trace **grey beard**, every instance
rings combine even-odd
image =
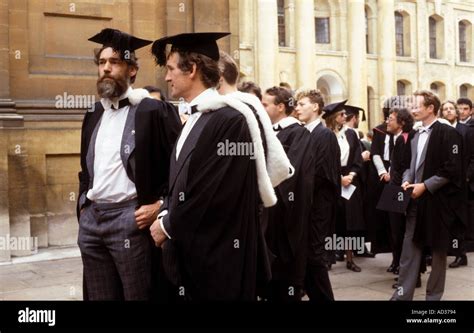
[[[99,79],[97,83],[97,87],[98,95],[103,98],[108,98],[108,99],[120,97],[127,89],[128,87],[127,81],[123,79],[119,79],[105,80],[103,81]]]

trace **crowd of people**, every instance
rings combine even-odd
[[[347,269],[357,273],[364,269],[357,264],[357,256],[374,257],[377,253],[391,252],[393,261],[386,271],[397,275],[392,300],[412,300],[415,287],[421,287],[420,275],[431,265],[426,294],[427,300],[440,300],[444,292],[448,254],[454,256],[451,269],[467,265],[466,251],[474,237],[473,217],[474,183],[474,125],[472,102],[466,98],[441,103],[436,94],[425,90],[416,91],[412,96],[395,96],[383,102],[383,123],[368,132],[366,140],[358,129],[360,120],[365,121],[365,110],[344,100],[328,104],[318,89],[292,89],[286,82],[262,91],[254,82],[239,82],[239,69],[232,57],[218,49],[216,41],[228,33],[191,33],[165,37],[154,41],[151,49],[157,65],[165,67],[171,98],[180,101],[178,108],[166,101],[163,92],[151,86],[141,89],[131,89],[139,68],[134,51],[152,43],[114,29],[104,29],[89,40],[103,45],[96,55],[98,70],[97,90],[101,99],[85,117],[82,130],[78,241],[84,265],[84,298],[90,300],[137,300],[150,299],[167,302],[214,300],[263,300],[279,302],[300,301],[306,293],[310,301],[333,301],[334,297],[328,271],[339,261],[344,261]]]

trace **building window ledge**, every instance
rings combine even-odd
[[[474,63],[470,62],[460,62],[456,61],[455,65],[457,66],[464,67],[469,67],[474,68]]]
[[[411,62],[415,63],[416,61],[416,59],[412,57],[408,56],[397,56],[396,61],[399,62]]]

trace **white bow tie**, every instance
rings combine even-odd
[[[178,105],[179,114],[182,115],[190,115],[191,113],[191,105],[190,107],[189,103],[184,102],[180,102]]]

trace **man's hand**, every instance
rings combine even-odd
[[[346,187],[350,185],[351,184],[353,180],[353,176],[352,175],[349,175],[342,177],[341,182],[342,186]]]
[[[408,181],[405,181],[401,186],[405,192],[408,188],[409,188],[410,184]]]
[[[140,206],[140,208],[139,209],[135,211],[135,217],[137,225],[139,229],[143,229],[151,225],[156,219],[162,202],[159,200],[152,204]]]
[[[380,181],[383,181],[387,183],[390,181],[390,175],[389,173],[385,173],[380,176]]]
[[[160,222],[157,218],[152,225],[151,224],[150,231],[151,235],[154,241],[156,246],[159,247],[167,240],[167,237],[161,228]]]
[[[418,183],[416,184],[408,185],[407,188],[413,188],[413,191],[411,195],[412,198],[415,199],[419,198],[426,190],[426,187],[424,183]]]
[[[364,161],[369,161],[370,159],[370,151],[365,151],[361,153],[363,160]]]

